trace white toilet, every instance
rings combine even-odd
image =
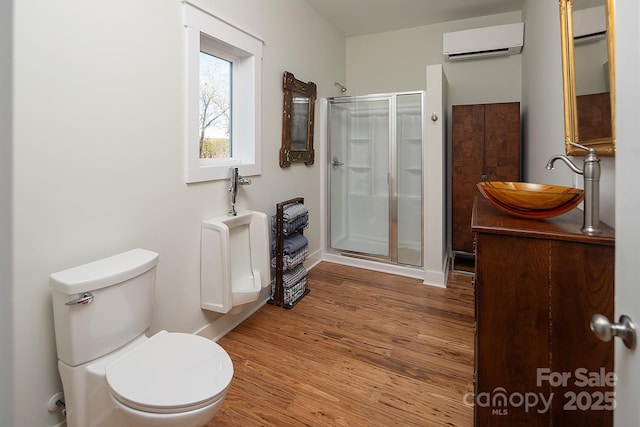
[[[233,362],[221,346],[205,338],[196,335],[161,331],[149,338],[144,334],[151,322],[158,254],[144,249],[136,249],[50,275],[59,370],[63,384],[68,427],[110,426],[160,426],[201,427],[211,419],[219,409],[224,399],[233,375]]]

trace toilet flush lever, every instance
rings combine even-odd
[[[66,302],[65,305],[70,305],[83,304],[85,305],[90,303],[93,301],[94,297],[90,292],[84,292],[79,298]]]

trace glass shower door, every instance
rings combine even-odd
[[[330,244],[333,249],[354,252],[383,257],[389,257],[390,213],[389,189],[391,125],[390,117],[391,101],[389,97],[364,99],[350,98],[344,100],[334,99],[329,104],[329,130],[328,135],[330,152]]]

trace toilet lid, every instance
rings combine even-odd
[[[161,331],[111,364],[106,369],[106,379],[115,398],[128,407],[148,412],[163,413],[183,412],[206,406],[225,394],[233,375],[232,361],[224,349],[214,342],[200,336],[190,334]]]

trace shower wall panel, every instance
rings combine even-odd
[[[422,213],[422,190],[423,174],[422,163],[423,137],[422,126],[423,122],[422,105],[422,96],[418,94],[404,94],[397,97],[396,121],[397,179],[397,263],[422,266],[422,243],[423,239],[422,226],[423,222]]]

